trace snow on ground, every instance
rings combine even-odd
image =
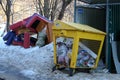
[[[53,57],[53,45],[52,43],[41,48],[37,47],[33,47],[26,49],[22,48],[24,47],[19,46],[15,46],[11,45],[9,46],[5,45],[3,40],[2,39],[1,37],[0,39],[0,61],[2,61],[8,63],[9,65],[13,65],[18,68],[21,69],[21,73],[25,74],[25,76],[27,75],[29,76],[38,74],[42,72],[42,74],[44,74],[44,70],[42,69],[50,69],[47,67],[53,67],[51,66],[53,59],[52,61]],[[47,65],[46,67],[44,66]]]
[[[119,76],[118,78],[118,75],[113,74],[109,74],[101,73],[103,74],[98,73],[90,74],[86,73],[82,73],[80,72],[75,74],[74,76],[70,77],[69,77],[67,73],[57,70],[53,72],[52,71],[52,67],[54,66],[53,59],[53,43],[51,43],[41,48],[40,48],[36,46],[37,47],[33,47],[26,49],[22,48],[24,47],[11,45],[9,46],[5,45],[4,42],[0,36],[0,61],[1,65],[3,63],[8,63],[6,64],[11,65],[19,69],[20,70],[19,73],[31,79],[32,80],[119,80],[120,78]]]
[[[25,76],[26,77],[30,78],[30,80],[120,80],[119,74],[115,74],[97,73],[90,74],[86,73],[82,73],[80,72],[73,75],[75,76],[69,77],[67,73],[62,71],[57,70],[53,72],[52,71],[52,67],[54,66],[53,59],[54,61],[53,56],[53,43],[51,43],[45,46],[40,48],[36,46],[37,47],[31,47],[27,49],[24,49],[24,48],[20,46],[16,46],[12,45],[8,46],[6,44],[5,45],[3,40],[2,37],[0,37],[0,64],[6,63],[7,65],[11,65],[17,68],[18,69],[20,74]],[[18,79],[17,79],[15,80],[20,80]]]

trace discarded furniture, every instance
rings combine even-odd
[[[46,28],[47,39],[47,43],[50,43],[52,40],[52,21],[51,21],[44,17],[36,13],[33,14],[33,15],[27,18],[23,19],[23,20],[18,22],[11,25],[10,26],[10,30],[15,32],[16,36],[18,36],[22,34],[23,36],[22,35],[23,42],[21,42],[12,40],[10,41],[14,43],[12,44],[18,45],[16,44],[21,45],[25,48],[29,48],[31,44],[30,40],[31,36],[31,35],[35,34],[39,34],[37,33],[41,31],[45,28]]]

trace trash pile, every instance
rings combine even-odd
[[[70,38],[60,37],[56,39],[57,46],[57,50],[58,64],[63,64],[61,65],[69,66],[70,64],[69,65],[70,61],[72,52],[73,40],[72,38]],[[79,48],[77,57],[76,61],[77,59],[76,63],[76,67],[94,67],[95,63],[95,58],[96,60],[97,55],[96,55],[92,53],[93,52],[89,53],[91,51],[86,51],[88,50],[84,44],[80,43],[79,47],[78,45]]]
[[[42,32],[39,32],[38,35],[38,39],[36,43],[37,46],[41,47],[45,45],[46,43],[45,44],[46,38],[46,33]]]
[[[69,66],[70,59],[72,51],[72,49],[73,39],[69,38],[60,37],[56,39],[57,45],[57,50],[58,64],[59,64],[67,66]]]
[[[38,39],[40,39],[39,34],[38,36],[37,34],[43,30],[45,27],[46,29],[46,35],[43,36],[47,36],[47,38],[46,43],[50,43],[52,40],[52,21],[51,21],[44,17],[36,13],[33,14],[33,15],[27,18],[23,19],[23,20],[13,24],[9,26],[10,30],[3,38],[4,41],[7,41],[5,42],[7,45],[11,45],[11,44],[23,46],[25,48],[29,48],[31,46],[35,46]],[[37,37],[33,37],[33,35],[37,35],[36,36]],[[43,46],[42,44],[41,46]]]
[[[80,49],[78,53],[77,62],[76,66],[77,64],[77,67],[94,67],[95,61],[95,60],[86,50],[79,48]]]
[[[79,67],[88,67],[86,68],[90,67],[88,68],[93,68],[95,64],[95,60],[97,57],[97,55],[90,49],[85,45],[83,43],[79,42],[79,47],[77,61],[76,66]]]

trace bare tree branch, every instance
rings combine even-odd
[[[42,16],[44,14],[43,10],[43,6],[41,0],[38,0],[39,12],[39,14],[40,12]]]
[[[0,4],[5,14],[6,14],[6,11],[3,5],[2,0],[0,0]]]
[[[53,21],[54,20],[57,7],[58,3],[58,0],[57,0],[55,1],[54,1],[51,12],[51,20]]]
[[[59,14],[58,19],[61,20],[63,18],[66,7],[74,0],[62,0],[63,2],[62,8]]]
[[[7,31],[9,31],[10,19],[11,7],[12,3],[11,5],[11,0],[8,0],[4,1],[4,5],[3,2],[3,0],[0,0],[0,3],[5,14],[7,19],[6,27]]]
[[[62,19],[63,18],[66,7],[74,0],[39,0],[38,4],[39,8],[39,12],[44,16],[52,20],[56,19],[54,18]],[[43,4],[43,5],[42,6],[42,4]],[[36,7],[37,9],[37,6]]]
[[[48,18],[49,18],[50,6],[50,0],[44,0],[44,9],[43,7],[44,12],[44,16]]]

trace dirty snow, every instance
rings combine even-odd
[[[53,43],[51,43],[43,47],[39,48],[38,46],[34,47],[31,47],[27,49],[24,49],[24,48],[20,46],[16,46],[12,45],[8,46],[3,43],[5,43],[2,38],[1,36],[0,39],[0,65],[8,66],[9,65],[13,67],[11,68],[15,68],[14,67],[18,70],[17,72],[22,75],[30,79],[31,80],[120,80],[120,78],[119,74],[102,73],[94,73],[90,74],[88,73],[78,72],[71,77],[68,76],[68,71],[64,72],[66,71],[61,71],[57,70],[53,72],[52,71],[52,67],[54,66],[53,59],[54,61],[53,52]],[[3,73],[7,71],[5,69],[1,71],[0,72],[0,73],[4,75]],[[17,77],[17,78],[13,80],[20,80],[20,79],[16,79],[20,77]],[[24,80],[22,78],[21,80]],[[6,67],[9,68],[11,67]],[[11,69],[13,70],[15,69]]]
[[[33,78],[34,80],[34,77],[32,77],[37,75],[37,73],[32,70],[28,69],[30,70],[23,70],[19,72],[22,74],[26,77]]]

